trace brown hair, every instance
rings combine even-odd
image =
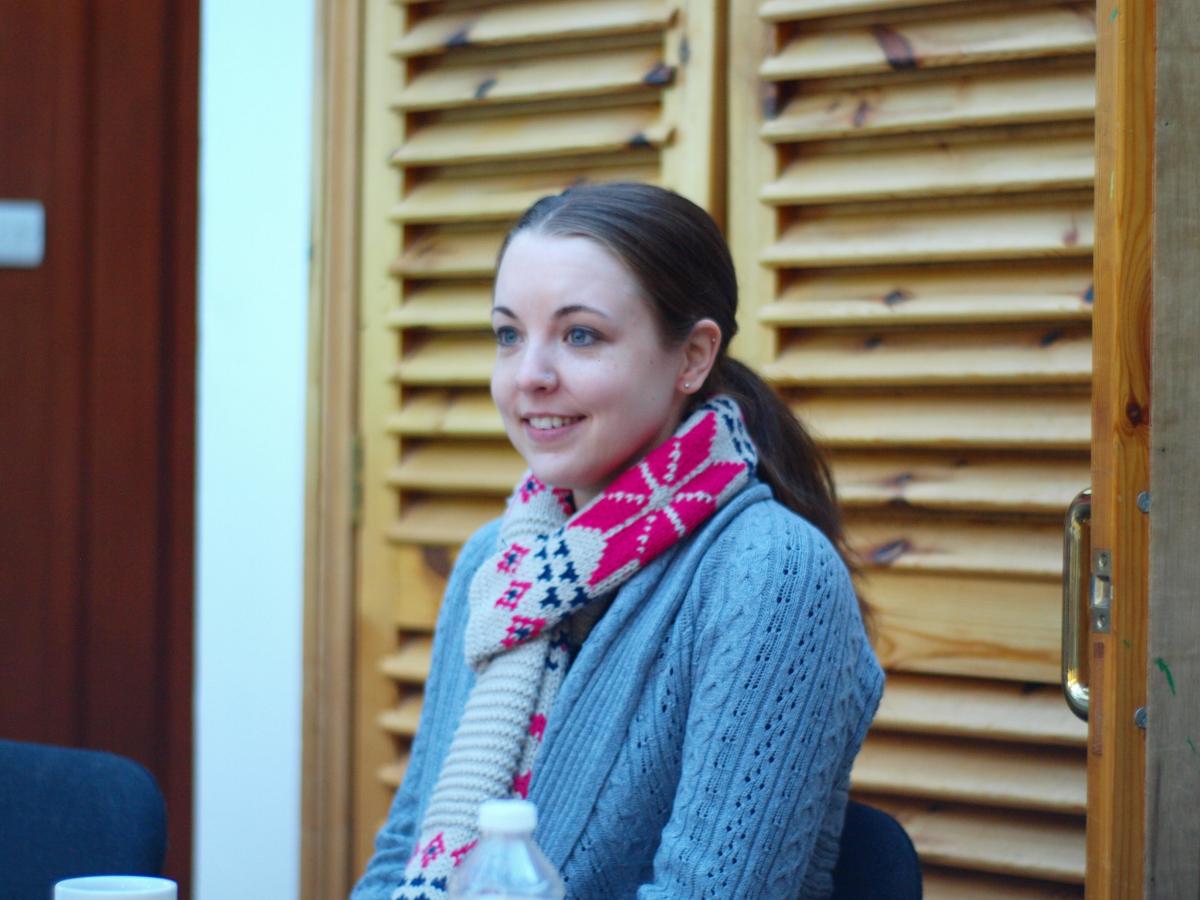
[[[759,455],[758,473],[780,502],[815,525],[835,547],[849,567],[856,569],[846,543],[830,468],[819,447],[772,387],[745,365],[727,354],[729,343],[737,331],[737,280],[730,252],[718,226],[702,208],[672,191],[639,183],[607,183],[578,186],[540,200],[527,210],[509,233],[500,250],[500,259],[514,236],[523,231],[558,237],[585,237],[601,245],[628,268],[651,303],[665,346],[680,344],[700,319],[714,319],[722,334],[717,360],[704,385],[691,401],[693,407],[715,393],[727,394],[738,402]]]

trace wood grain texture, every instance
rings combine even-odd
[[[780,113],[762,126],[761,135],[768,141],[804,141],[982,126],[1057,121],[1086,121],[1092,119],[1095,107],[1095,80],[1090,70],[1064,72],[972,75],[929,81],[862,88],[833,89],[800,94],[786,104]]]
[[[415,111],[580,97],[644,90],[670,81],[675,73],[663,63],[660,47],[572,54],[568,56],[513,61],[492,65],[446,66],[425,70],[396,95],[392,105],[396,110]]]
[[[857,213],[842,215],[813,215],[787,228],[776,243],[764,249],[759,259],[768,266],[789,267],[821,267],[971,260],[1022,259],[1033,257],[1088,257],[1093,245],[1093,220],[1089,205],[1040,206],[1025,205],[1020,207],[930,211]]]
[[[1200,22],[1183,7],[1167,3],[1158,5],[1155,117],[1152,398],[1154,413],[1151,424],[1149,622],[1147,710],[1145,897],[1194,897],[1200,886],[1200,821],[1195,804],[1200,795],[1200,620],[1196,605],[1196,586],[1200,581],[1200,554],[1195,553],[1195,536],[1200,533],[1200,437],[1196,401],[1200,393],[1200,307],[1195,300],[1200,289],[1200,260],[1194,239],[1200,231],[1200,192],[1194,172],[1200,156],[1200,126],[1193,112],[1200,81],[1197,49],[1200,45]]]
[[[875,649],[882,663],[891,671],[964,675],[1052,684],[1059,679],[1061,590],[1055,583],[973,576],[944,576],[873,571],[862,581],[861,591],[872,611]]]
[[[913,732],[923,734],[940,734],[1010,742],[1031,742],[1084,748],[1087,737],[1086,726],[1066,709],[1058,686],[1004,683],[938,676],[895,674],[889,676],[884,695],[872,726],[875,731]]]
[[[931,6],[964,2],[964,0],[764,0],[757,10],[762,19],[769,22],[784,22],[868,12],[885,12],[919,6]]]
[[[673,131],[660,120],[661,111],[656,103],[622,108],[565,112],[552,118],[536,115],[522,115],[431,124],[414,132],[392,155],[393,164],[409,166],[426,166],[558,157],[600,153],[638,147],[661,147],[670,141]]]
[[[950,18],[937,18],[798,34],[779,52],[766,60],[760,70],[765,79],[825,78],[859,74],[933,68],[1088,53],[1095,48],[1094,8],[1086,2],[1042,7],[1021,7],[983,14],[970,9],[967,15]]]
[[[393,43],[392,52],[401,57],[443,53],[467,47],[543,42],[563,39],[654,31],[665,27],[671,15],[669,4],[660,0],[567,0],[549,6],[539,3],[517,3],[489,6],[469,12],[439,14],[423,19],[407,30]]]
[[[321,49],[314,168],[316,173],[312,281],[309,323],[309,379],[305,524],[305,609],[300,881],[303,900],[346,895],[356,875],[351,833],[346,824],[353,820],[355,546],[354,445],[358,359],[356,322],[358,262],[357,195],[360,153],[356,114],[361,56],[359,4],[321,3],[317,17],[325,37]]]
[[[947,396],[937,390],[905,393],[818,393],[792,401],[791,408],[827,448],[997,448],[1019,450],[1087,450],[1090,440],[1090,406],[1086,394],[1027,394],[978,391]]]
[[[1084,896],[1082,885],[1053,884],[1031,879],[963,871],[925,864],[923,868],[923,900],[1075,900]]]
[[[412,239],[400,257],[391,264],[389,272],[397,276],[419,279],[478,279],[489,278],[495,265],[497,254],[505,233],[502,226],[480,227],[449,227],[428,231]]]
[[[1013,811],[1001,812],[958,805],[897,800],[871,795],[864,800],[891,813],[903,824],[925,862],[937,865],[1078,884],[1084,881],[1084,839],[1077,818]],[[1048,891],[1037,896],[1054,896]]]
[[[936,800],[970,803],[988,807],[1003,807],[1082,815],[1086,807],[1086,758],[1082,748],[1034,747],[966,740],[950,740],[940,737],[875,733],[868,737],[855,761],[851,777],[851,790]]]
[[[1094,175],[1094,157],[1091,136],[1034,138],[1015,145],[1012,141],[956,143],[948,141],[910,149],[887,148],[853,153],[804,154],[788,166],[779,179],[762,190],[762,198],[771,205],[858,202],[865,200],[951,196],[1091,188]]]
[[[422,436],[502,437],[504,433],[502,421],[489,393],[482,390],[434,390],[407,391],[405,401],[399,412],[387,417],[388,432],[399,435]]]
[[[406,502],[400,515],[385,532],[391,541],[404,544],[459,546],[477,529],[503,512],[504,507],[503,498],[498,495],[490,498],[441,496],[414,497]],[[427,627],[432,628],[433,622],[427,618]]]
[[[418,384],[486,386],[490,379],[492,364],[495,354],[495,342],[491,335],[461,334],[451,332],[426,339],[405,354],[394,369],[396,379],[405,384]]]
[[[878,507],[946,512],[1062,515],[1082,484],[1086,484],[1089,475],[1087,461],[1053,456],[1020,458],[963,453],[952,455],[924,452],[868,454],[856,451],[834,454],[832,465],[841,504],[851,508]]]
[[[431,492],[496,494],[507,497],[525,469],[525,463],[507,442],[430,441],[418,443],[411,442],[398,464],[388,473],[388,483],[396,487]]]
[[[846,527],[851,546],[860,556],[865,566],[893,571],[939,574],[968,574],[1036,578],[1057,582],[1061,575],[1061,527],[1025,521],[1014,523],[981,519],[959,519],[949,521],[856,511],[847,517]]]
[[[659,177],[658,167],[648,163],[634,165],[627,164],[599,167],[580,167],[566,170],[538,169],[531,171],[456,178],[444,173],[412,186],[401,201],[392,209],[393,220],[414,223],[428,222],[439,223],[500,221],[515,220],[525,209],[542,196],[557,193],[581,181],[627,180],[656,183]]]
[[[1151,251],[1153,206],[1152,193],[1155,28],[1153,3],[1118,4],[1115,0],[1102,0],[1098,5],[1097,83],[1096,290],[1094,317],[1093,447],[1092,460],[1092,548],[1111,550],[1113,605],[1110,634],[1091,634],[1088,872],[1088,898],[1129,898],[1142,896],[1144,873],[1145,736],[1134,726],[1134,711],[1146,702],[1148,521],[1137,507],[1136,496],[1149,488]]]
[[[810,272],[793,279],[775,300],[762,308],[759,318],[765,325],[782,326],[898,327],[969,322],[1041,322],[1090,320],[1093,290],[1091,261],[1085,260],[1044,263],[1028,262],[961,266],[915,267],[847,272],[832,270]]]
[[[399,228],[388,220],[389,211],[402,194],[403,178],[386,160],[405,137],[408,121],[388,113],[370,114],[373,102],[383,107],[407,76],[407,69],[398,70],[388,51],[395,36],[403,34],[412,11],[386,3],[365,4],[362,29],[362,122],[358,315],[360,366],[358,409],[362,459],[361,480],[362,502],[355,585],[356,599],[352,865],[361,873],[372,853],[375,833],[388,810],[393,790],[378,779],[379,770],[397,759],[396,741],[376,725],[377,714],[395,701],[395,686],[379,670],[379,661],[395,649],[393,597],[404,585],[395,547],[381,537],[396,518],[396,500],[385,484],[386,472],[395,450],[395,438],[381,426],[395,407],[395,387],[378,374],[394,364],[397,337],[386,318],[399,301],[396,284],[387,270],[403,237]]]
[[[1091,377],[1091,347],[1087,328],[1050,326],[1031,331],[991,329],[966,332],[923,331],[850,334],[804,333],[787,341],[765,371],[775,382],[785,385],[939,385],[1087,384]]]

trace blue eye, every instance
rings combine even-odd
[[[598,335],[590,329],[580,326],[574,326],[568,330],[566,337],[566,341],[570,346],[581,347],[589,346],[595,343],[598,339]]]
[[[518,335],[516,329],[510,326],[500,326],[494,330],[494,335],[497,345],[504,347],[516,345],[518,339]]]

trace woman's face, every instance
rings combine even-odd
[[[585,238],[545,236],[523,231],[511,240],[496,274],[492,320],[498,348],[490,387],[509,437],[536,477],[553,486],[573,489],[577,506],[585,505],[619,473],[673,433],[678,426],[687,397],[682,388],[687,361],[685,349],[664,349],[648,303],[636,281],[620,262],[598,244]]]

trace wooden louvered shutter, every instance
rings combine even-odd
[[[891,674],[879,716],[852,775],[860,797],[899,815],[923,856],[929,897],[1077,896],[1084,876],[1085,727],[1069,714],[1058,691],[1062,514],[1074,493],[1088,484],[1095,12],[1089,3],[856,0],[746,0],[733,5],[730,100],[730,232],[744,292],[744,356],[759,364],[831,451],[851,541],[864,557],[863,593],[873,610],[875,645]]]
[[[533,3],[443,1],[369,5],[364,126],[361,409],[363,456],[356,700],[355,849],[361,866],[405,768],[407,748],[418,721],[436,614],[455,550],[474,529],[498,514],[523,465],[508,445],[486,388],[495,349],[489,331],[490,277],[501,238],[514,218],[535,199],[581,180],[629,179],[664,184],[711,208],[715,181],[716,2],[651,0],[567,0]]]

